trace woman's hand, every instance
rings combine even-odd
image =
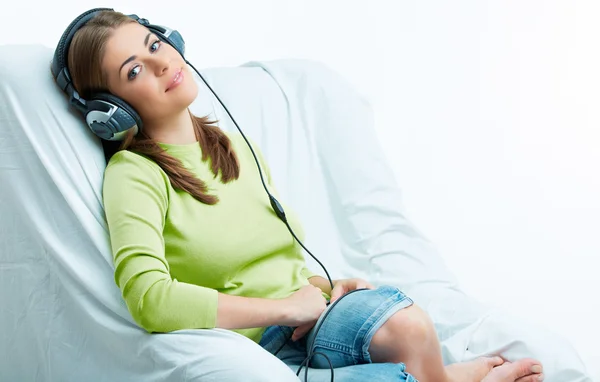
[[[327,300],[323,297],[321,289],[312,285],[306,285],[285,299],[291,308],[289,318],[282,324],[289,326],[296,327],[291,338],[294,342],[310,331],[322,313],[326,308]]]
[[[312,285],[306,285],[288,297],[283,300],[288,306],[288,314],[285,320],[282,324],[288,326],[297,327],[292,337],[294,341],[300,338],[308,332],[316,322],[321,314],[326,308],[327,300],[323,297],[322,292],[319,288]]]
[[[345,279],[339,280],[334,283],[334,288],[331,292],[330,297],[330,303],[332,303],[339,298],[345,294],[353,290],[365,288],[370,289],[375,289],[375,287],[366,281],[362,279],[358,278],[352,278],[350,279]]]

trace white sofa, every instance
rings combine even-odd
[[[101,186],[105,161],[100,142],[83,124],[54,83],[49,68],[53,50],[41,45],[0,45],[0,321],[0,381],[239,381],[282,382],[298,380],[290,369],[248,339],[226,330],[189,330],[149,335],[135,325],[113,279],[113,266],[101,200]],[[239,67],[209,69],[202,71],[243,129],[262,149],[282,198],[300,214],[307,235],[306,246],[323,261],[334,278],[353,276],[365,278],[376,284],[398,285],[432,316],[441,341],[446,364],[500,351],[508,360],[532,355],[544,363],[547,382],[592,382],[577,354],[567,341],[518,317],[478,303],[464,293],[434,248],[404,216],[400,191],[376,139],[370,105],[335,72],[316,62],[304,60],[280,60],[264,62],[251,62]],[[222,129],[232,130],[236,128],[199,78],[200,93],[192,108],[197,115],[210,114],[219,118]],[[311,268],[319,273],[319,266],[306,255]]]

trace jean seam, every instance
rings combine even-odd
[[[348,355],[352,356],[353,354],[352,348],[350,346],[341,344],[339,343],[328,341],[330,342],[324,343],[326,342],[315,343],[313,347],[313,352],[318,347],[325,349],[329,349],[343,352]]]

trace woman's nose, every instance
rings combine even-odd
[[[156,56],[152,57],[152,64],[154,68],[155,73],[158,77],[168,72],[170,67],[170,60],[166,57],[159,57]]]

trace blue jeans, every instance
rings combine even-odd
[[[406,372],[404,363],[372,363],[368,349],[373,335],[394,313],[413,304],[412,300],[395,287],[385,286],[372,290],[362,290],[349,293],[329,306],[323,313],[311,331],[301,339],[295,342],[290,340],[294,328],[283,326],[272,326],[267,328],[259,344],[272,354],[282,349],[275,355],[296,372],[308,355],[308,350],[327,355],[334,369],[334,382],[380,382],[395,381],[418,382],[415,378]],[[325,357],[320,354],[315,354],[310,361],[311,368],[308,372],[308,381],[317,382],[328,382],[332,379],[329,363]],[[302,369],[300,376],[304,382],[306,368]]]

